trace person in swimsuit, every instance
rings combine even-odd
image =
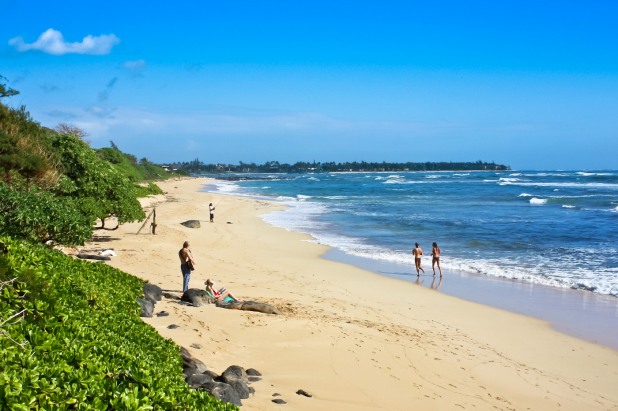
[[[416,271],[417,271],[417,276],[420,276],[420,272],[421,270],[424,274],[425,273],[424,269],[421,266],[421,257],[423,253],[421,248],[420,248],[418,243],[415,243],[415,247],[412,251],[413,256],[414,255]]]
[[[224,288],[220,288],[219,290],[215,290],[214,286],[215,284],[212,280],[208,279],[207,279],[205,283],[206,287],[206,291],[210,293],[217,301],[223,302],[228,296],[234,300],[235,301],[239,301],[239,300]]]
[[[435,277],[435,265],[437,264],[439,270],[440,276],[442,278],[442,274],[440,262],[440,255],[441,251],[436,242],[433,242],[432,247],[432,264],[433,274]]]
[[[178,253],[181,262],[181,266],[180,266],[183,279],[183,293],[189,289],[189,285],[191,269],[190,270],[189,261],[195,266],[195,261],[192,256],[190,248],[190,244],[187,240],[183,243],[183,247]]]

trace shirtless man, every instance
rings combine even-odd
[[[178,253],[181,262],[181,266],[180,266],[183,278],[183,293],[187,291],[189,287],[189,283],[191,270],[189,264],[190,261],[194,266],[195,261],[192,256],[190,248],[190,244],[187,240],[183,243],[183,247]]]
[[[420,271],[421,271],[425,274],[424,270],[421,266],[421,257],[423,253],[422,249],[420,248],[418,243],[415,243],[415,248],[411,251],[414,256],[415,261],[415,265],[417,272],[417,276],[420,276]]]

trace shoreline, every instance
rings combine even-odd
[[[155,313],[166,310],[171,316],[144,319],[164,336],[183,346],[216,373],[233,364],[260,370],[264,379],[252,385],[257,392],[242,403],[249,410],[268,410],[280,407],[271,401],[278,392],[289,410],[335,409],[340,410],[419,409],[449,410],[455,408],[496,409],[618,409],[618,351],[557,332],[542,321],[471,302],[321,257],[329,248],[308,241],[310,236],[272,227],[259,217],[280,207],[266,201],[199,191],[210,179],[189,179],[159,183],[166,194],[143,200],[145,208],[157,207],[157,235],[135,234],[142,223],[125,224],[116,231],[102,234],[87,246],[95,249],[114,248],[118,254],[109,264],[179,295],[182,284],[176,253],[185,239],[190,240],[198,269],[192,273],[190,287],[199,288],[210,277],[242,299],[271,303],[283,313],[275,315],[221,309],[213,306],[189,307],[165,298],[155,306]],[[213,223],[208,223],[208,203],[222,201]],[[192,218],[202,221],[201,229],[190,229],[179,224]],[[311,399],[295,394],[300,388],[314,395]],[[180,325],[171,330],[169,324]]]
[[[413,273],[414,267],[393,263],[377,261],[350,255],[341,250],[333,249],[324,254],[325,259],[351,264],[363,269],[435,290],[459,298],[549,322],[554,329],[577,338],[618,350],[618,328],[606,326],[610,324],[618,324],[618,298],[612,296],[592,293],[588,291],[554,287],[502,278],[477,275],[460,271],[445,271],[443,282],[429,274],[418,277]]]

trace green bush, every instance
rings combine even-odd
[[[152,182],[148,182],[147,186],[140,185],[136,185],[135,187],[136,193],[138,198],[142,197],[146,197],[150,195],[164,194],[163,193],[163,191],[159,186]]]
[[[191,390],[184,381],[179,347],[170,340],[165,339],[139,318],[140,310],[136,300],[142,293],[142,282],[135,277],[101,263],[92,263],[76,260],[50,249],[0,237],[0,321],[3,325],[0,331],[0,370],[0,410],[235,410],[233,405],[221,403],[203,391]]]
[[[73,198],[65,197],[56,197],[49,192],[40,190],[35,187],[29,192],[12,190],[0,182],[0,234],[8,235],[14,238],[19,238],[34,242],[42,243],[52,241],[68,245],[82,244],[91,237],[94,219],[79,211],[80,207]]]

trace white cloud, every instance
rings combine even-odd
[[[23,52],[32,50],[36,50],[55,55],[74,54],[83,54],[100,55],[109,54],[113,46],[119,43],[120,39],[113,34],[96,36],[89,35],[83,38],[81,42],[66,42],[61,32],[50,28],[40,35],[38,39],[33,43],[25,43],[22,37],[16,37],[9,40],[9,45],[14,46],[18,51]]]

